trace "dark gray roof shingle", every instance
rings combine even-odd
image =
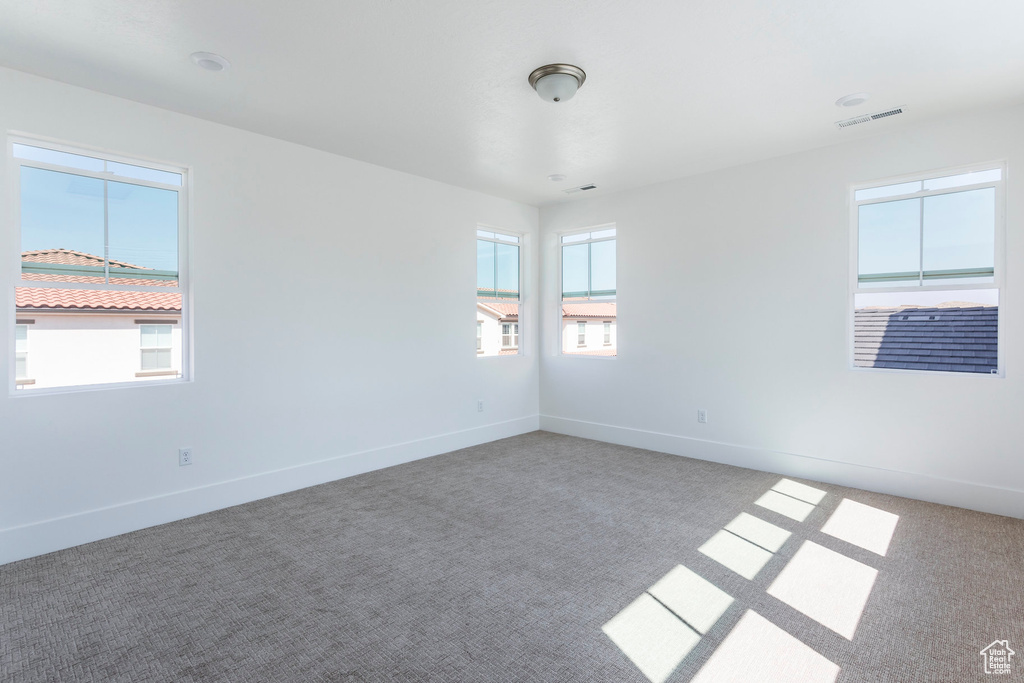
[[[854,364],[861,367],[950,371],[988,374],[997,369],[998,307],[980,307],[858,309],[855,313]]]

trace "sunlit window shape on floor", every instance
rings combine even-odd
[[[689,627],[651,596],[644,593],[602,627],[603,631],[615,644],[652,683],[662,683],[669,677],[679,664],[700,640],[701,636]]]
[[[733,598],[713,584],[682,565],[678,565],[649,589],[648,593],[658,600],[703,636],[717,621],[733,602]]]
[[[822,528],[822,532],[882,556],[886,556],[899,516],[889,512],[847,499],[843,499],[830,518]]]
[[[791,535],[789,531],[747,513],[742,513],[723,528],[728,531],[749,541],[773,553],[777,552]]]
[[[776,578],[766,592],[805,615],[848,639],[852,640],[878,573],[876,569],[809,541],[805,541],[797,552]]]
[[[803,501],[816,506],[826,496],[826,491],[822,490],[784,478],[771,488],[775,491]]]
[[[816,506],[814,505],[777,492],[773,490],[769,490],[755,502],[755,504],[778,513],[789,518],[802,523]]]
[[[757,574],[772,557],[772,553],[725,530],[721,530],[697,550],[743,577],[749,580],[754,578]]]
[[[692,680],[691,683],[815,683],[833,683],[841,670],[838,666],[799,640],[749,609]]]

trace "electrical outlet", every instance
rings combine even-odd
[[[180,448],[179,451],[179,466],[191,465],[193,461],[193,449],[189,448]]]
[[[483,412],[484,410],[484,404],[483,400],[478,400],[477,403],[477,408],[478,412]]]
[[[698,423],[708,423],[708,418],[706,409],[698,409],[697,414],[697,419]]]

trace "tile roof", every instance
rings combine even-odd
[[[27,262],[80,266],[104,266],[104,259],[99,256],[78,251],[60,248],[52,249],[38,250],[22,252],[22,260]],[[141,266],[114,260],[109,260],[110,265],[115,267],[145,270],[150,270]]]
[[[997,368],[998,306],[950,307],[946,304],[933,308],[866,308],[855,310],[854,364],[861,367],[946,371],[976,373],[989,373]]]
[[[562,305],[563,317],[580,318],[616,318],[616,304],[609,302],[593,302],[595,303],[565,304]]]
[[[16,306],[19,311],[74,310],[90,310],[174,312],[181,312],[181,295],[177,293],[168,293],[149,291],[119,291],[16,287]],[[76,266],[104,266],[103,257],[67,249],[47,249],[22,252],[22,261],[26,262]],[[104,278],[100,276],[74,276],[55,273],[22,273],[22,280],[84,284],[104,284]],[[131,286],[177,286],[177,281],[117,277],[112,279],[113,284]],[[144,271],[151,269],[111,259],[110,266]]]
[[[20,311],[71,310],[108,310],[181,312],[181,294],[149,291],[120,291],[38,288],[16,287],[16,308]]]

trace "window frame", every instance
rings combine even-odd
[[[1005,378],[1006,328],[1003,312],[1005,308],[1006,219],[1005,206],[1007,171],[1007,160],[1000,159],[992,161],[953,166],[850,184],[848,193],[849,233],[847,316],[847,368],[856,372],[943,376]],[[913,284],[861,287],[859,279],[859,210],[861,206],[917,198],[946,195],[985,188],[994,188],[993,278],[991,282],[960,284],[925,284],[926,279]],[[998,294],[999,320],[997,332],[997,371],[990,374],[933,370],[861,367],[855,364],[855,325],[856,295],[863,294],[907,293],[969,291],[996,290]],[[925,190],[857,201],[856,193],[863,190],[914,182],[932,180],[969,173],[996,169],[1001,171],[1000,180],[983,182],[934,190]]]
[[[474,229],[474,240],[517,246],[519,250],[518,269],[518,278],[519,290],[518,299],[507,299],[510,303],[514,302],[518,304],[518,320],[515,324],[518,330],[518,325],[524,322],[527,296],[525,284],[525,269],[527,242],[527,234],[482,223],[477,223]],[[515,349],[516,353],[485,355],[482,346],[478,345],[477,358],[505,358],[521,356],[525,356],[525,350],[519,339],[518,331],[515,334],[516,345],[511,347],[504,346],[503,341],[499,346],[499,350],[510,350]],[[480,236],[480,231],[504,235],[519,240],[514,242]],[[499,318],[498,325],[504,325]],[[477,343],[482,345],[482,337],[478,337],[481,341]],[[502,328],[498,327],[500,333]]]
[[[564,238],[582,234],[614,230],[615,234],[610,236],[593,239],[581,240],[569,243],[569,246],[575,245],[619,240],[617,223],[613,222],[554,232],[556,243],[556,299],[554,329],[558,331],[557,348],[555,355],[559,357],[584,359],[596,361],[613,361],[618,358],[620,348],[616,344],[615,355],[594,355],[579,353],[568,353],[564,351],[563,325],[564,319],[562,314],[563,300],[563,256]],[[616,293],[614,297],[600,299],[597,301],[617,303],[619,274],[618,269],[618,245],[616,244],[615,268],[616,272]],[[616,322],[618,312],[616,307]]]
[[[577,348],[585,348],[587,345],[587,320],[577,320]]]
[[[603,346],[611,346],[611,329],[612,321],[603,321]]]
[[[13,353],[9,354],[9,396],[17,397],[157,386],[193,381],[191,312],[192,296],[190,272],[191,254],[191,224],[192,166],[155,160],[141,155],[134,156],[82,144],[74,144],[19,132],[12,132],[7,135],[6,147],[11,222],[14,249],[9,255],[11,277],[7,283],[8,318],[13,324],[17,316],[16,288],[92,290],[99,291],[149,291],[181,294],[181,311],[176,314],[182,325],[181,369],[172,377],[93,384],[50,387],[22,391],[15,379],[15,359]],[[25,167],[177,192],[177,238],[177,287],[133,284],[89,283],[56,282],[22,279],[21,170]],[[176,185],[15,157],[14,145],[28,146],[180,175],[182,184]],[[14,327],[12,323],[10,342],[14,349]]]

